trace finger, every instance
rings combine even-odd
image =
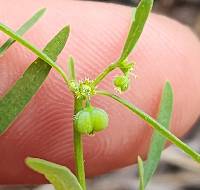
[[[152,15],[139,42],[135,52],[129,58],[137,62],[135,73],[138,79],[133,79],[133,84],[130,90],[123,96],[151,115],[156,116],[162,88],[166,80],[171,81],[175,94],[175,107],[171,127],[172,131],[179,136],[184,135],[199,116],[200,90],[199,84],[200,80],[199,71],[200,67],[198,63],[200,48],[199,42],[189,29],[171,20],[161,16]],[[24,37],[42,49],[55,33],[66,24],[70,24],[71,28],[70,38],[67,47],[59,58],[58,62],[64,69],[67,56],[72,54],[76,61],[77,78],[82,79],[86,77],[93,79],[110,63],[117,59],[120,54],[129,27],[131,12],[130,8],[116,5],[90,2],[68,1],[51,1],[29,2],[21,0],[14,7],[7,1],[2,2],[4,6],[0,8],[0,19],[13,28],[17,28],[34,12],[42,7],[47,7],[48,11],[44,18]],[[42,88],[7,132],[0,139],[0,153],[1,157],[0,168],[0,183],[43,183],[43,178],[29,170],[24,164],[24,160],[28,155],[45,159],[74,168],[73,160],[72,129],[73,103],[72,96],[65,86],[62,79],[56,72],[52,71]],[[92,100],[95,105],[104,109],[110,114],[110,125],[108,129],[91,137],[84,138],[85,164],[88,177],[108,171],[134,163],[138,154],[144,156],[146,155],[152,130],[146,124],[120,105],[113,101],[103,97],[96,97]],[[0,61],[0,94],[3,95],[21,75],[30,63],[35,59],[34,55],[16,43]],[[112,79],[117,73],[115,71],[98,87],[113,90]],[[1,34],[1,41],[5,40],[5,36]],[[23,13],[21,9],[22,4],[24,8]]]

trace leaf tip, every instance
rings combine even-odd
[[[72,55],[69,55],[68,60],[69,63],[74,63],[74,59]]]
[[[66,26],[65,25],[59,33],[61,33],[65,34],[66,38],[66,41],[69,36],[70,31],[70,27],[71,26],[67,25]]]
[[[138,163],[142,163],[143,162],[140,156],[138,154],[137,161],[138,159]]]
[[[165,84],[165,86],[166,86],[170,88],[172,88],[172,86],[169,80],[167,80]]]
[[[34,158],[30,157],[26,157],[28,158],[25,158],[25,164],[30,167],[31,167],[31,166],[33,162]]]
[[[171,94],[172,97],[173,95],[173,89],[171,84],[170,81],[167,80],[165,84],[164,90]]]
[[[25,157],[25,164],[30,168],[36,171],[37,171],[37,166],[41,164],[42,160],[38,158],[31,157],[27,157],[26,159]]]
[[[70,30],[70,25],[66,25],[63,29],[67,31],[69,34]]]
[[[42,8],[37,12],[40,13],[42,15],[46,12],[47,8]]]

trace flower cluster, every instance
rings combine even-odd
[[[69,83],[70,88],[75,95],[77,99],[87,99],[94,95],[95,95],[96,91],[95,92],[95,87],[93,85],[93,80],[91,80],[87,78],[85,80],[77,82],[75,81],[70,81]]]
[[[122,92],[126,91],[129,87],[130,83],[130,76],[134,69],[134,67],[135,63],[128,63],[127,59],[126,61],[120,62],[118,68],[122,71],[123,75],[117,76],[115,78],[113,82],[116,90],[121,93]]]

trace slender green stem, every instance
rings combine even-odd
[[[110,97],[123,105],[129,109],[145,121],[156,130],[163,136],[174,144],[178,147],[184,152],[191,157],[191,158],[199,163],[200,163],[200,154],[193,150],[193,149],[183,142],[169,131],[163,126],[150,116],[132,104],[125,100],[115,95],[105,91],[97,91],[97,94],[106,96]]]
[[[75,129],[75,123],[73,120],[73,124],[74,142],[74,152],[76,171],[76,176],[83,190],[86,190],[85,171],[84,164],[83,150],[82,137],[82,135],[76,130]],[[76,75],[75,70],[74,61],[71,57],[68,61],[68,68],[69,80],[76,80]],[[82,111],[82,103],[83,103],[82,99],[77,99],[74,95],[74,115],[76,115],[81,109]]]
[[[106,77],[109,73],[118,67],[118,62],[116,63],[110,64],[102,73],[98,75],[96,79],[94,80],[93,85],[96,86]]]
[[[84,190],[86,190],[85,173],[84,165],[83,150],[82,138],[80,133],[75,130],[75,126],[74,128],[74,149],[75,155],[76,171],[76,175],[79,182],[83,189]],[[75,97],[74,110],[74,114],[78,113],[82,108],[82,100],[76,99]]]
[[[20,44],[24,46],[34,53],[39,57],[50,65],[58,71],[61,75],[67,84],[68,84],[68,82],[67,77],[65,73],[62,69],[62,68],[57,65],[53,60],[49,58],[46,54],[39,50],[33,45],[21,37],[20,35],[13,31],[8,27],[1,23],[0,24],[0,31],[4,32],[6,34],[14,40],[15,40],[20,43]]]

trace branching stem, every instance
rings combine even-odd
[[[118,62],[115,63],[111,64],[102,72],[102,73],[98,75],[96,79],[94,80],[93,85],[96,86],[111,72],[118,67]]]
[[[174,144],[178,147],[184,152],[191,157],[191,158],[199,163],[200,163],[200,154],[193,150],[193,149],[183,142],[169,131],[163,126],[150,116],[132,104],[125,100],[115,95],[105,91],[97,91],[97,94],[110,97],[123,105],[140,117],[142,119],[145,121],[163,136]]]
[[[73,123],[74,145],[74,152],[75,162],[76,172],[76,176],[83,190],[86,190],[85,171],[84,164],[83,150],[82,135],[76,130],[75,129],[75,123],[73,119]],[[68,63],[68,70],[69,80],[71,80],[76,81],[76,77],[74,61],[72,57],[70,57]],[[74,115],[76,115],[81,109],[82,111],[82,103],[83,103],[82,99],[77,99],[77,98],[74,94]]]

